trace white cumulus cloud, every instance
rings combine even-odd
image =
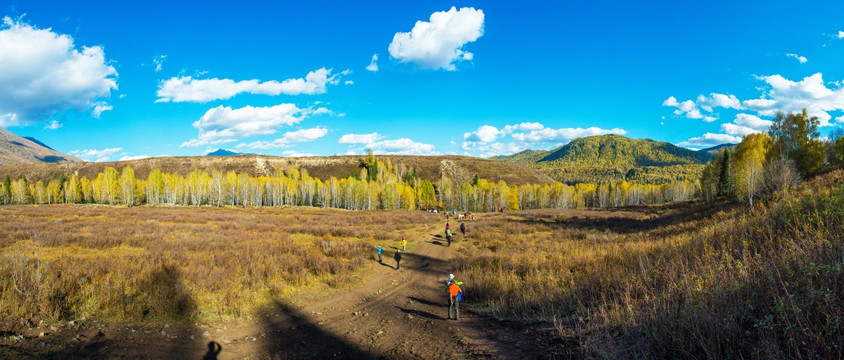
[[[406,63],[413,63],[423,69],[443,69],[451,71],[456,70],[455,63],[464,60],[473,60],[474,54],[461,49],[465,44],[476,41],[483,34],[484,26],[484,14],[482,10],[469,7],[465,7],[458,10],[454,7],[447,11],[434,12],[427,21],[417,21],[410,32],[399,32],[395,34],[388,48],[390,55],[401,62]]]
[[[710,96],[699,95],[697,99],[696,104],[706,111],[711,113],[717,107],[736,109],[741,109],[741,101],[734,95],[730,95],[715,93],[711,93]]]
[[[844,31],[839,31],[837,37],[840,39],[844,38]]]
[[[361,153],[366,149],[371,149],[373,153],[382,154],[424,155],[434,155],[436,154],[434,145],[414,141],[408,138],[402,138],[393,140],[385,139],[386,138],[376,132],[368,134],[344,134],[337,143],[359,145],[357,146],[351,146],[346,153],[348,155],[355,155]]]
[[[464,142],[462,147],[464,150],[471,151],[478,153],[484,157],[490,157],[500,155],[507,155],[516,153],[521,151],[527,149],[526,144],[522,143],[507,142],[507,143],[498,142],[488,143],[468,143]]]
[[[701,119],[706,122],[714,122],[718,117],[711,115],[715,108],[719,107],[723,108],[742,109],[741,102],[735,95],[731,95],[715,93],[712,93],[708,96],[702,95],[698,95],[696,101],[688,100],[679,102],[673,95],[663,101],[662,105],[676,108],[673,112],[674,115],[681,116],[692,119]],[[708,114],[701,113],[701,110],[705,110]]]
[[[394,140],[384,140],[375,142],[367,145],[367,147],[372,149],[373,153],[384,154],[422,155],[434,155],[436,154],[434,145],[417,142],[407,138],[402,138]]]
[[[250,80],[235,81],[231,79],[195,79],[191,76],[175,77],[160,82],[156,102],[196,102],[203,103],[216,100],[225,100],[241,93],[247,93],[276,96],[281,94],[292,95],[306,94],[311,95],[325,93],[328,86],[338,84],[342,75],[348,74],[347,70],[338,74],[332,74],[332,69],[321,68],[310,72],[303,78],[289,79],[279,82],[274,80],[262,82],[256,79]]]
[[[377,52],[376,54],[373,54],[370,64],[366,66],[366,70],[373,72],[377,72],[379,69],[377,62],[378,58]]]
[[[499,137],[500,132],[497,128],[489,125],[482,125],[476,131],[464,133],[464,141],[473,142],[477,142],[486,143],[495,141]]]
[[[200,131],[197,138],[184,142],[181,147],[194,147],[204,145],[225,143],[256,135],[268,135],[276,133],[278,128],[282,126],[289,126],[300,122],[310,115],[314,114],[322,109],[298,108],[295,104],[286,103],[269,107],[256,107],[248,106],[236,109],[225,106],[218,106],[207,111],[199,120],[195,121],[192,125]]]
[[[786,53],[785,55],[788,57],[793,58],[797,60],[802,64],[806,63],[808,61],[806,57],[798,55],[794,53]]]
[[[504,134],[509,134],[515,131],[525,131],[540,130],[544,128],[542,124],[535,122],[527,122],[514,125],[507,125],[500,131]]]
[[[101,162],[108,161],[112,155],[113,155],[123,150],[120,146],[115,148],[108,148],[100,150],[93,149],[77,150],[70,151],[69,154],[77,157],[81,159],[86,161]]]
[[[0,30],[0,126],[29,125],[46,121],[58,113],[72,109],[79,111],[91,110],[96,104],[102,103],[102,99],[110,97],[111,91],[117,89],[117,73],[114,67],[108,65],[103,49],[99,46],[84,46],[77,48],[72,37],[68,35],[55,33],[50,28],[38,29],[19,20],[4,17]]]
[[[300,143],[314,141],[326,135],[328,131],[326,128],[316,127],[317,128],[303,129],[286,133],[281,137],[271,142],[261,141],[257,141],[238,145],[237,148],[264,149],[279,148],[288,147],[295,143]]]
[[[771,86],[761,98],[746,100],[742,103],[745,108],[752,110],[763,116],[773,116],[778,111],[796,113],[806,108],[809,115],[818,117],[821,126],[830,126],[831,112],[844,110],[844,88],[837,84],[834,88],[830,88],[823,82],[822,73],[816,73],[799,81],[794,81],[787,79],[780,75],[763,76],[758,78]]]

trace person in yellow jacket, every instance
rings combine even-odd
[[[401,241],[402,251],[406,251],[406,248],[407,242],[404,236],[403,238],[402,236]]]

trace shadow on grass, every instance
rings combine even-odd
[[[608,217],[574,217],[558,218],[552,222],[547,221],[547,216],[534,216],[529,213],[513,213],[512,216],[521,217],[518,221],[528,224],[541,224],[553,227],[559,227],[583,230],[611,231],[617,233],[627,234],[652,230],[662,227],[666,227],[686,222],[692,219],[708,218],[720,211],[727,211],[740,204],[723,201],[715,202],[681,202],[652,207],[638,206],[598,210],[612,213],[628,211],[639,212],[655,215],[644,219],[620,216]]]
[[[292,306],[275,300],[268,308],[265,313],[274,313],[285,316],[285,320],[276,322],[270,321],[264,322],[263,331],[266,335],[263,339],[262,344],[266,352],[274,359],[378,359],[379,355],[368,352],[325,330],[320,327],[317,320],[309,318],[309,314],[305,314]]]
[[[60,359],[142,358],[181,359],[215,359],[219,351],[207,353],[200,342],[194,341],[177,329],[184,329],[193,335],[202,331],[192,326],[181,327],[177,325],[163,330],[153,330],[152,325],[148,329],[150,335],[143,337],[143,341],[112,331],[107,334],[95,324],[72,330],[77,334],[73,341],[69,341],[59,348],[39,349],[35,350],[24,343],[23,347],[9,347],[15,358]],[[127,307],[127,316],[136,319],[153,318],[156,324],[191,324],[196,322],[197,306],[190,291],[183,283],[180,270],[177,266],[168,264],[151,273],[136,287],[139,292],[135,305]],[[43,341],[35,337],[33,341]],[[160,337],[157,331],[162,331]]]

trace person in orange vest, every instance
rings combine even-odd
[[[406,248],[407,242],[404,236],[403,238],[402,236],[401,241],[402,251],[406,251]]]
[[[449,300],[448,319],[452,319],[452,311],[454,314],[454,319],[457,320],[459,319],[459,298],[462,293],[462,289],[453,279],[448,286]]]

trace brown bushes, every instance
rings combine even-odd
[[[453,263],[469,290],[467,300],[497,316],[517,319],[554,321],[558,331],[563,324],[573,331],[559,331],[577,339],[585,356],[607,357],[706,358],[840,358],[844,356],[840,341],[844,335],[844,230],[844,175],[840,170],[812,182],[770,204],[752,209],[722,206],[720,211],[708,204],[645,208],[616,216],[610,212],[511,212],[508,217],[491,217],[473,226],[472,243]]]
[[[371,242],[376,229],[391,239],[397,239],[396,229],[431,218],[415,212],[389,211],[390,226],[384,226],[386,213],[293,208],[238,209],[234,208],[120,207],[60,205],[56,206],[5,206],[0,208],[0,317],[16,319],[20,317],[62,320],[89,318],[110,319],[125,321],[187,322],[193,319],[217,319],[248,314],[272,300],[297,300],[307,293],[345,285],[372,254]]]

